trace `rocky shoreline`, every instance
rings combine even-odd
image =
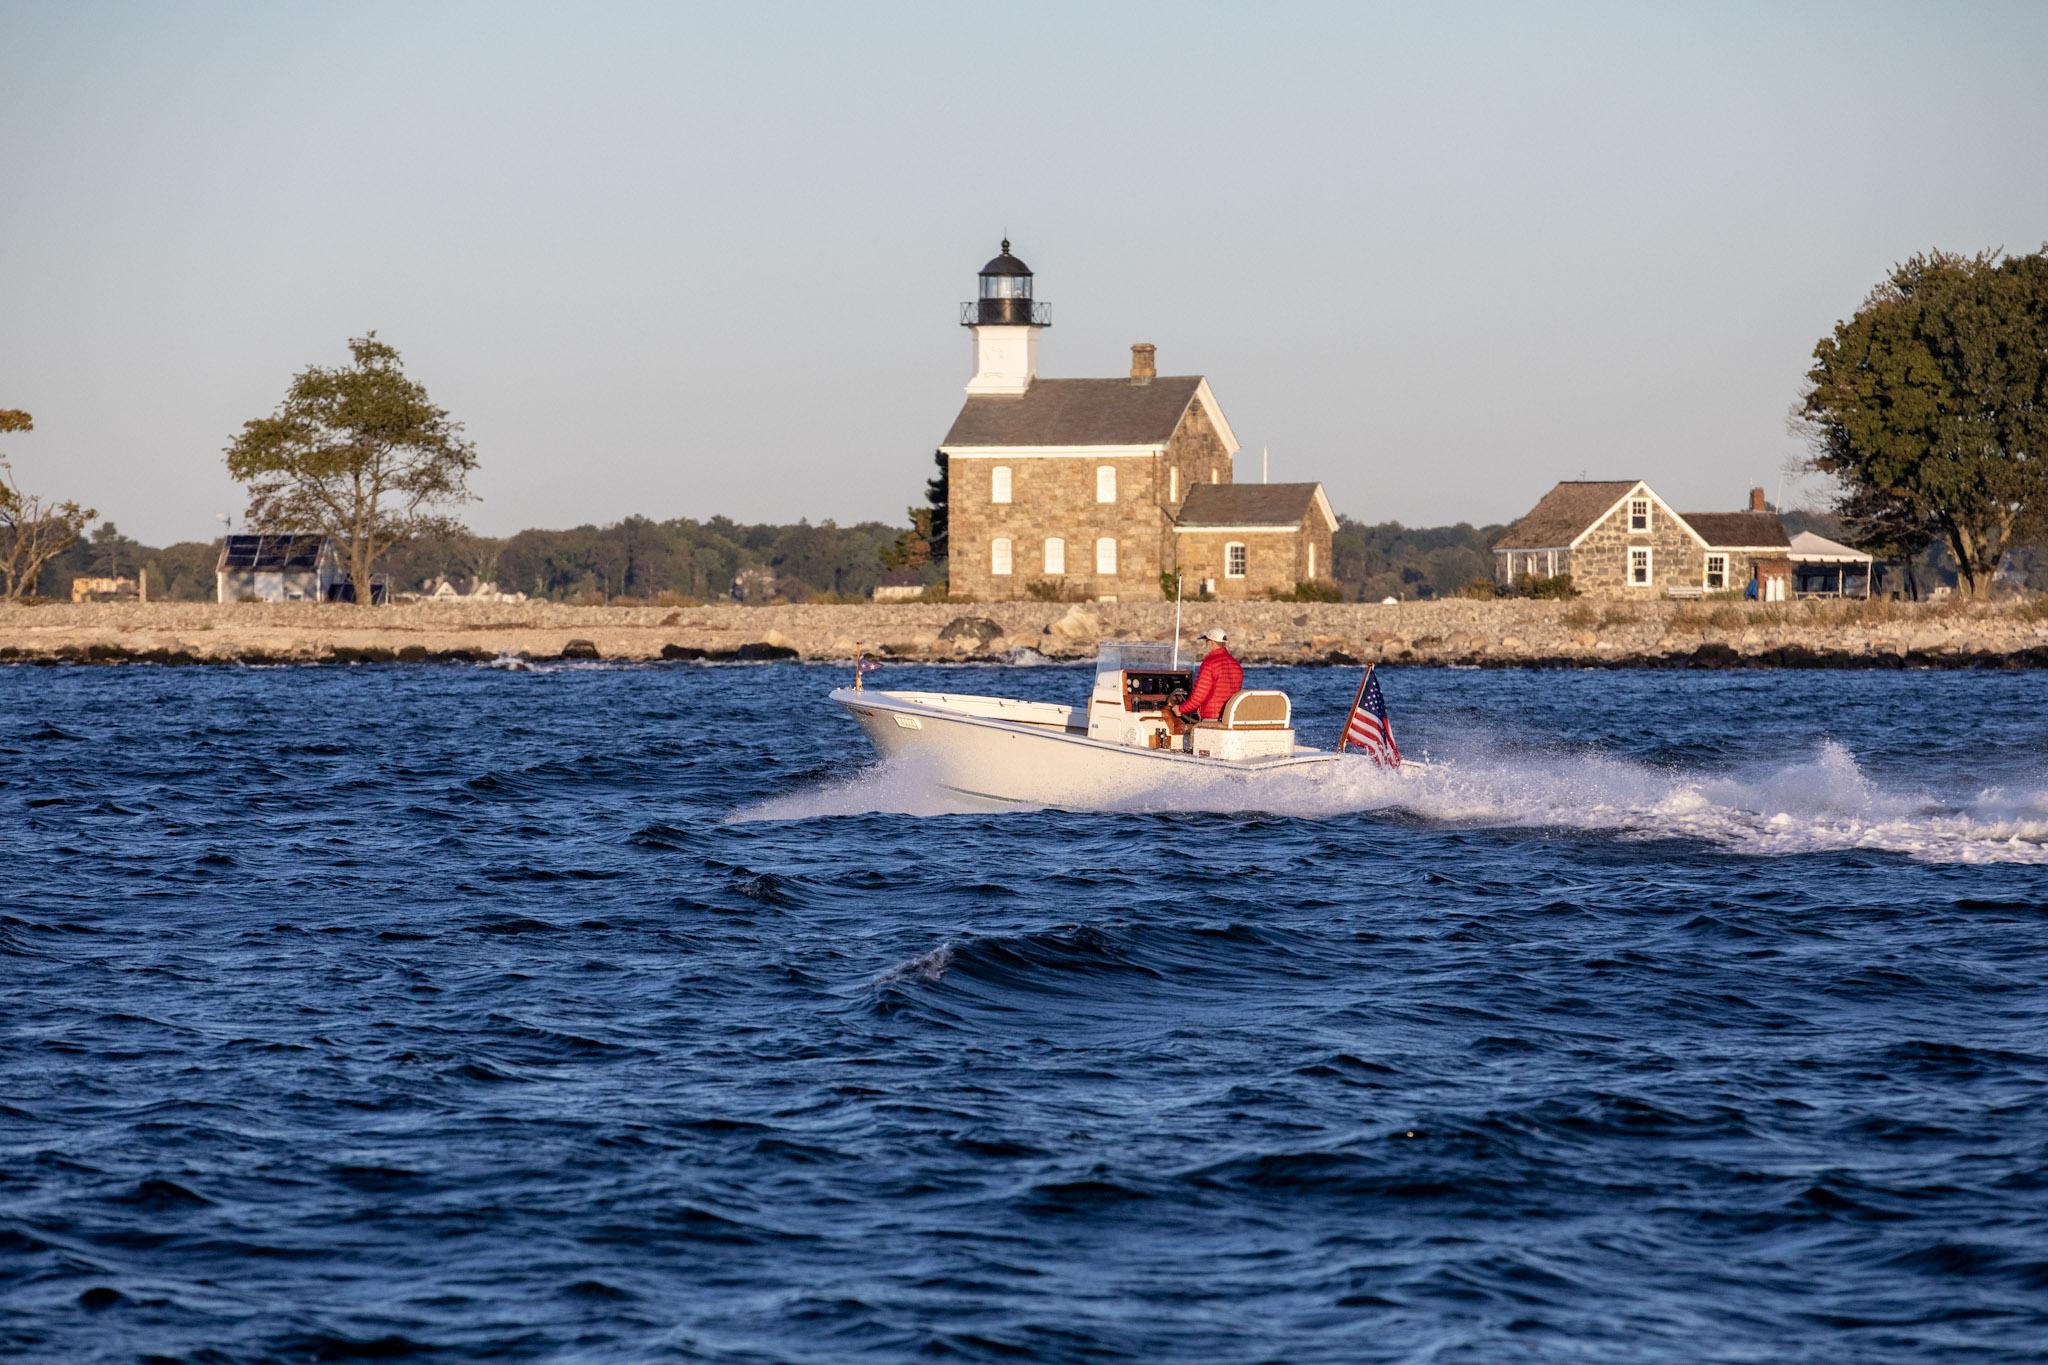
[[[857,651],[904,661],[1006,661],[1032,654],[1055,660],[1089,658],[1103,639],[1170,639],[1172,604],[1014,602],[851,605],[573,607],[548,603],[496,604],[430,603],[375,609],[339,605],[128,603],[0,607],[0,662],[194,664],[486,662],[501,660],[849,661]],[[1608,603],[1585,601],[1445,601],[1392,604],[1190,603],[1183,614],[1184,639],[1211,625],[1227,626],[1240,657],[1257,664],[1352,664],[1363,662],[1494,667],[2048,667],[2048,609],[2038,602],[1993,604],[1664,602]]]

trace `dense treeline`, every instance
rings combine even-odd
[[[525,530],[504,539],[457,531],[421,536],[389,552],[380,565],[396,591],[415,591],[443,576],[462,592],[482,583],[496,583],[502,591],[571,602],[725,598],[737,591],[751,599],[805,600],[868,597],[884,572],[881,552],[896,541],[900,529],[879,523],[747,525],[719,516],[703,522],[633,517],[606,527],[584,526],[563,530]],[[219,542],[185,542],[157,548],[141,545],[104,523],[46,568],[39,590],[47,597],[68,598],[72,577],[149,575],[150,597],[159,600],[211,600]]]
[[[416,591],[442,577],[464,592],[481,583],[496,583],[502,591],[564,601],[652,600],[664,597],[708,600],[737,594],[759,600],[867,599],[885,571],[884,555],[898,544],[902,529],[877,522],[779,525],[737,523],[727,518],[654,520],[635,516],[610,526],[526,531],[502,538],[455,532],[420,537],[390,552],[384,566],[396,591]],[[1406,528],[1395,522],[1369,526],[1344,518],[1333,541],[1334,572],[1347,600],[1446,596],[1491,572],[1490,544],[1499,527]],[[105,522],[48,567],[40,589],[46,597],[67,598],[72,577],[149,574],[150,597],[160,600],[210,600],[219,542],[184,542],[158,548],[141,545]],[[924,569],[927,581],[943,581],[942,564]]]
[[[1435,528],[1408,528],[1395,521],[1366,526],[1341,515],[1332,544],[1333,573],[1347,600],[1378,601],[1390,596],[1403,600],[1452,596],[1475,581],[1491,581],[1493,573],[1492,543],[1504,530],[1499,524],[1476,528],[1467,523]]]
[[[779,525],[737,523],[727,519],[654,521],[636,516],[606,527],[522,531],[502,539],[458,531],[419,538],[392,551],[385,565],[396,591],[417,591],[443,577],[465,593],[481,582],[551,600],[589,603],[686,599],[810,600],[867,599],[884,572],[884,555],[899,543],[902,528],[876,522]],[[1493,579],[1492,546],[1501,526],[1412,528],[1393,522],[1370,525],[1342,518],[1333,542],[1334,575],[1346,600],[1417,599],[1453,596],[1474,583]],[[45,568],[39,590],[45,597],[67,598],[73,576],[130,576],[147,571],[152,600],[212,600],[218,542],[182,542],[158,548],[142,546],[105,521]],[[2006,576],[2016,586],[2048,586],[2048,549],[2017,545],[2007,555]],[[1937,543],[1911,559],[1912,590],[1923,592],[1956,579],[1955,567]],[[1850,534],[1834,513],[1785,512],[1787,531],[1809,529],[1840,539]],[[943,565],[926,566],[926,581],[943,582]]]

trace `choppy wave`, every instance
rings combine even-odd
[[[868,764],[862,736],[820,700],[842,669],[720,668],[15,670],[0,669],[0,1192],[0,1356],[10,1361],[396,1359],[1587,1361],[2035,1359],[2048,1325],[2048,975],[2042,972],[2048,678],[2024,675],[1712,676],[1409,674],[1387,679],[1407,747],[1431,761],[1399,779],[1362,765],[1258,800],[1185,787],[1115,810],[959,811],[913,766]],[[1326,732],[1356,680],[1308,669],[1285,679]],[[1029,696],[1071,696],[1072,668],[1007,674]],[[903,686],[963,686],[954,670],[902,666]]]

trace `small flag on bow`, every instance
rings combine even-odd
[[[1386,703],[1373,668],[1368,666],[1338,746],[1339,753],[1349,746],[1356,746],[1381,767],[1400,768],[1401,756],[1391,732]]]

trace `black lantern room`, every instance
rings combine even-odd
[[[1010,242],[1004,238],[999,255],[989,261],[979,272],[979,298],[962,307],[962,324],[967,326],[990,325],[1047,326],[1046,307],[1033,301],[1033,274],[1027,265],[1011,253]]]

